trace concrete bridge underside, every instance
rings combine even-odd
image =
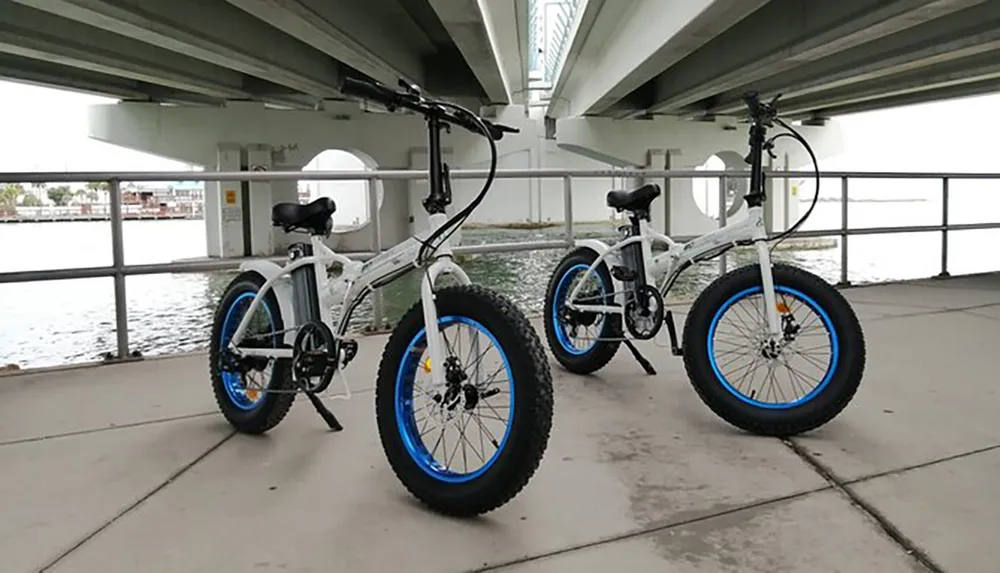
[[[83,90],[131,100],[218,107],[232,101],[257,101],[283,107],[315,109],[343,98],[336,86],[343,75],[361,75],[393,84],[400,77],[423,85],[429,93],[477,105],[526,103],[534,26],[530,0],[0,0],[0,77]],[[845,113],[996,91],[1000,86],[1000,7],[996,0],[588,0],[579,2],[552,81],[544,114],[557,118],[597,115],[618,118],[644,118],[662,114],[701,119],[743,114],[738,94],[751,87],[768,95],[783,91],[789,116],[819,120]]]
[[[782,111],[791,118],[820,120],[849,113],[987,93],[1000,90],[1000,4],[994,0],[648,0],[631,1],[589,0],[578,11],[573,35],[561,71],[553,82],[547,114],[556,117],[599,115],[620,118],[642,118],[659,115],[705,118],[744,113],[740,95],[751,88],[767,96],[783,93]]]

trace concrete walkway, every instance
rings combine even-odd
[[[788,442],[742,434],[713,416],[689,386],[680,360],[650,343],[642,345],[660,373],[647,377],[625,349],[598,377],[572,377],[554,365],[557,413],[549,449],[535,478],[513,502],[481,518],[463,521],[436,516],[416,504],[394,478],[378,442],[370,388],[385,336],[367,338],[350,370],[355,398],[331,403],[347,430],[331,435],[303,398],[276,430],[262,438],[234,435],[215,410],[204,355],[0,378],[0,571],[117,572],[444,572],[488,569],[521,573],[602,571],[793,572],[998,571],[1000,548],[1000,275],[850,289],[845,291],[862,318],[868,340],[869,368],[857,399],[838,419],[807,437]]]

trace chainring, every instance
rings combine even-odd
[[[659,331],[662,326],[664,318],[664,302],[658,290],[649,285],[642,285],[633,294],[630,301],[625,305],[624,321],[629,333],[636,338],[642,340],[652,339]],[[645,313],[639,306],[638,301],[644,298],[647,302]]]
[[[315,393],[324,391],[329,385],[338,365],[338,345],[330,329],[325,323],[313,321],[301,326],[295,339],[293,349],[292,370],[293,376],[298,386],[306,392]],[[319,376],[319,381],[313,385],[312,379]]]

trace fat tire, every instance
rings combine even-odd
[[[591,265],[599,256],[591,249],[583,247],[568,252],[559,263],[551,276],[546,292],[543,321],[546,338],[550,351],[558,362],[567,370],[576,374],[589,374],[599,370],[609,363],[619,348],[621,341],[597,341],[592,348],[583,354],[573,354],[566,351],[559,340],[555,329],[562,326],[555,324],[554,309],[556,291],[565,274],[573,267],[580,264]],[[603,314],[605,321],[599,334],[600,338],[622,338],[622,318],[620,314]],[[606,264],[603,262],[595,270],[607,290],[614,291],[614,284]]]
[[[286,392],[294,388],[290,363],[287,359],[275,359],[269,388],[287,391],[282,393],[274,393],[266,392],[260,405],[250,410],[243,410],[233,404],[226,390],[221,374],[220,365],[220,337],[226,316],[231,306],[240,295],[249,292],[258,293],[266,280],[257,272],[249,271],[240,274],[228,285],[221,299],[214,316],[209,349],[209,365],[212,389],[217,405],[226,419],[237,431],[248,434],[263,434],[277,426],[287,414],[295,399],[296,393]],[[263,303],[267,306],[277,331],[284,330],[281,310],[273,291],[269,291],[264,297]]]
[[[716,414],[729,423],[746,431],[761,435],[784,437],[796,435],[818,428],[834,418],[846,407],[858,390],[865,369],[866,355],[864,335],[857,317],[849,303],[839,291],[821,278],[800,268],[776,262],[773,266],[774,284],[796,289],[812,299],[826,312],[837,335],[840,348],[837,369],[822,392],[801,405],[786,409],[765,409],[741,401],[724,387],[712,369],[707,340],[711,323],[718,309],[731,297],[744,290],[761,284],[760,265],[756,264],[736,269],[718,278],[701,293],[692,306],[685,322],[683,340],[684,363],[691,383],[702,401]]]
[[[438,316],[454,315],[467,317],[480,323],[493,335],[505,354],[513,375],[515,401],[513,421],[505,447],[488,471],[474,480],[463,483],[446,483],[431,477],[416,464],[404,446],[396,420],[394,403],[398,370],[408,345],[424,326],[422,306],[419,301],[402,317],[387,342],[379,367],[375,394],[377,426],[384,451],[395,474],[409,492],[427,506],[443,514],[460,517],[470,517],[491,511],[505,504],[521,491],[537,469],[546,449],[552,425],[553,397],[551,373],[538,336],[522,312],[508,298],[479,285],[460,285],[438,289],[435,294]]]

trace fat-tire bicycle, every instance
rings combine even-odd
[[[526,485],[543,458],[552,425],[553,396],[551,374],[540,338],[521,311],[504,296],[474,283],[454,260],[449,238],[483,199],[494,178],[497,160],[496,139],[519,130],[492,123],[453,103],[426,99],[417,87],[400,82],[401,90],[347,77],[340,88],[345,95],[376,101],[392,112],[401,107],[425,116],[429,133],[429,194],[423,202],[431,227],[362,263],[328,249],[322,240],[331,233],[335,202],[325,196],[307,204],[281,203],[272,206],[272,225],[286,231],[308,232],[311,241],[291,245],[285,266],[258,259],[241,265],[241,272],[228,286],[215,312],[210,345],[210,370],[213,393],[224,417],[241,433],[262,434],[282,422],[298,393],[305,394],[333,432],[343,427],[317,395],[327,389],[336,371],[341,373],[358,352],[358,344],[346,332],[352,313],[368,294],[418,268],[423,274],[419,300],[405,313],[394,328],[383,351],[375,387],[375,413],[382,446],[395,475],[415,497],[440,513],[468,517],[490,511],[508,502]],[[441,135],[453,125],[461,126],[488,139],[493,158],[485,186],[469,205],[449,219],[445,211],[452,198],[447,165],[442,162]],[[460,284],[439,287],[438,279],[448,273]],[[327,276],[334,264],[343,267],[338,278]],[[332,310],[339,305],[341,314],[335,323]]]
[[[556,360],[569,371],[583,375],[604,368],[624,342],[649,375],[656,372],[632,341],[653,339],[665,323],[672,353],[683,358],[689,379],[700,398],[713,412],[734,426],[761,435],[788,436],[815,429],[837,416],[854,396],[860,384],[866,362],[864,333],[852,308],[839,291],[818,276],[796,266],[772,262],[768,241],[778,243],[795,231],[811,213],[818,197],[820,176],[817,158],[803,137],[777,117],[776,102],[763,103],[754,91],[743,94],[749,113],[750,154],[744,159],[751,167],[749,192],[744,196],[749,216],[682,244],[650,228],[650,205],[662,191],[653,183],[628,191],[609,191],[605,204],[619,212],[627,211],[629,221],[618,228],[620,239],[611,246],[597,239],[579,239],[554,270],[546,290],[544,325],[547,342]],[[805,147],[815,166],[816,195],[807,211],[795,225],[771,238],[765,231],[763,204],[766,199],[762,155],[766,150],[772,157],[775,138],[791,136]],[[682,343],[678,345],[672,312],[665,309],[664,298],[682,272],[695,263],[715,258],[734,247],[754,244],[759,263],[737,268],[715,279],[697,296],[685,320]],[[788,130],[766,140],[766,132],[776,122]],[[653,256],[653,242],[665,244],[665,252]],[[795,365],[817,369],[811,376],[794,369]],[[788,373],[779,380],[779,367]],[[663,277],[658,289],[656,277]]]

